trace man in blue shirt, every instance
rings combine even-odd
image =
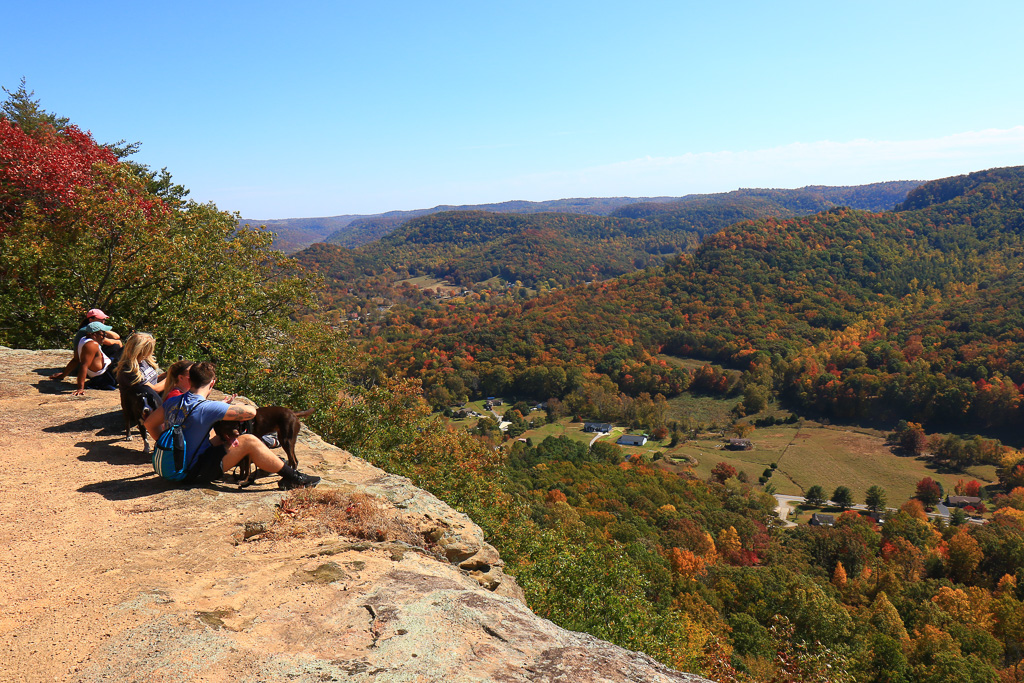
[[[235,467],[247,455],[255,466],[269,473],[278,473],[282,478],[281,487],[288,489],[315,486],[321,478],[298,472],[274,455],[262,440],[250,434],[241,434],[233,444],[222,444],[217,436],[210,437],[212,425],[219,420],[242,421],[255,418],[256,408],[248,405],[231,405],[225,402],[207,400],[216,382],[215,366],[208,362],[193,364],[189,370],[190,390],[186,393],[169,399],[145,420],[146,428],[155,441],[159,439],[160,433],[170,427],[172,423],[181,424],[186,443],[185,465],[188,472],[185,483],[209,483],[220,478],[223,473]]]

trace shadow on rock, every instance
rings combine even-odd
[[[85,441],[75,444],[76,447],[86,449],[86,453],[77,458],[85,462],[106,462],[112,465],[136,465],[153,461],[151,453],[143,453],[140,439],[137,435],[132,442],[125,441],[121,431],[122,437],[105,441]]]
[[[265,494],[269,492],[265,487],[251,487],[243,490],[227,481],[220,481],[209,484],[190,484],[183,482],[177,483],[166,480],[149,471],[144,474],[88,484],[77,489],[82,493],[96,493],[111,501],[121,501],[142,498],[175,489],[182,490],[204,488],[221,493],[236,493]],[[138,458],[135,462],[122,464],[138,464]],[[92,459],[84,455],[81,459]]]
[[[48,379],[53,375],[63,371],[64,367],[63,365],[58,367],[42,368],[37,368],[31,371],[34,373],[42,376]],[[61,382],[53,380],[53,383],[60,384]],[[72,374],[71,377],[73,378],[76,376]]]
[[[152,471],[144,474],[120,479],[116,479],[88,484],[77,489],[80,493],[96,493],[111,501],[121,501],[147,497],[161,493],[174,488],[173,484],[157,476]]]
[[[83,417],[58,425],[43,428],[42,431],[49,433],[69,433],[96,432],[96,436],[107,436],[124,435],[124,420],[120,409],[114,411]]]
[[[58,395],[65,394],[70,394],[77,388],[76,384],[47,379],[42,381],[31,384],[41,393],[46,394]],[[41,374],[46,372],[44,369],[35,371]]]

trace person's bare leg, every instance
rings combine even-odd
[[[271,451],[261,439],[250,434],[243,434],[238,437],[236,446],[229,448],[221,462],[222,470],[226,472],[236,466],[244,457],[248,456],[252,464],[258,468],[270,473],[278,473],[282,478],[281,484],[283,488],[311,487],[319,483],[320,478],[299,472],[288,465],[275,455]]]
[[[250,434],[242,434],[237,439],[238,445],[228,449],[222,460],[222,470],[227,471],[235,467],[244,457],[248,456],[253,465],[270,473],[278,473],[284,463],[275,455],[271,451],[262,440]]]

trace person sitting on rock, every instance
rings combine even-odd
[[[169,398],[181,395],[189,391],[190,385],[189,371],[194,363],[188,360],[180,359],[171,365],[167,371],[163,389],[161,402],[165,401]]]
[[[119,388],[123,391],[131,391],[142,399],[144,411],[147,415],[157,409],[162,403],[160,392],[164,389],[168,373],[161,373],[154,354],[155,340],[152,335],[144,332],[137,332],[128,338],[116,367],[116,377]]]
[[[160,433],[175,424],[181,424],[186,443],[185,466],[188,473],[184,482],[192,484],[208,484],[220,479],[224,473],[232,469],[245,457],[249,457],[252,464],[269,473],[278,473],[281,477],[280,487],[284,489],[311,487],[319,483],[320,478],[298,472],[273,454],[262,440],[250,434],[241,434],[233,443],[227,444],[211,433],[212,425],[219,420],[242,421],[255,418],[256,407],[241,404],[233,405],[223,401],[210,401],[208,397],[216,382],[215,365],[209,361],[193,364],[189,370],[190,390],[184,394],[165,400],[162,406],[146,419],[145,426],[155,441],[159,439]]]
[[[112,390],[117,388],[115,371],[116,363],[120,356],[122,349],[120,340],[116,340],[116,344],[101,346],[111,327],[98,321],[90,323],[84,328],[85,334],[78,344],[77,353],[81,366],[78,376],[78,387],[72,395],[84,395],[86,387],[93,389]]]
[[[59,381],[76,372],[80,366],[80,360],[78,356],[78,349],[80,341],[85,335],[86,326],[93,322],[104,322],[109,319],[108,315],[98,308],[94,308],[87,311],[72,341],[73,356],[63,370],[50,376],[49,379]],[[121,346],[119,335],[108,328],[101,343],[108,346]]]

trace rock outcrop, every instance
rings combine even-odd
[[[125,442],[117,392],[92,392],[73,398],[73,385],[45,379],[67,361],[67,352],[0,349],[4,372],[0,380],[0,544],[0,681],[702,681],[699,677],[672,671],[645,657],[586,635],[567,631],[533,614],[523,603],[519,589],[476,524],[403,478],[390,475],[304,431],[297,451],[303,468],[323,476],[321,488],[372,502],[379,514],[423,543],[312,532],[279,508],[283,496],[273,476],[246,490],[229,485],[190,489],[172,487],[154,476],[138,436]],[[288,521],[287,533],[273,533]]]

